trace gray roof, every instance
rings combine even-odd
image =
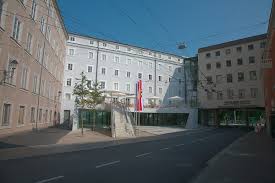
[[[260,34],[262,35],[258,35],[250,37],[240,39],[227,42],[219,44],[213,45],[207,47],[199,48],[198,51],[199,53],[209,51],[223,48],[232,46],[242,44],[251,42],[265,39],[267,38],[267,34]]]

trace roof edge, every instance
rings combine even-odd
[[[263,34],[257,35],[256,36],[252,36],[248,37],[235,40],[231,41],[218,44],[205,47],[203,47],[198,49],[198,53],[205,52],[205,51],[209,51],[217,49],[219,49],[227,47],[236,45],[250,42],[266,39],[267,37],[267,33]]]

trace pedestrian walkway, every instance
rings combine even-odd
[[[145,132],[156,135],[160,135],[172,133],[185,131],[188,130],[182,127],[171,127],[155,126],[137,126],[136,128],[140,131]]]
[[[250,132],[250,133],[236,141],[227,148],[225,149],[208,162],[208,166],[194,179],[192,183],[258,183],[275,183],[275,140],[273,140],[264,133],[258,134],[254,132]]]

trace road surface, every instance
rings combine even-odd
[[[172,135],[165,139],[159,139],[151,141],[126,144],[110,147],[72,152],[43,156],[12,160],[0,161],[0,183],[44,183],[48,182],[55,183],[76,183],[80,182],[111,183],[178,183],[189,182],[198,175],[201,170],[207,165],[207,161],[209,160],[239,137],[247,133],[238,129],[205,129],[190,133],[181,132],[183,134]]]

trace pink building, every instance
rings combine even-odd
[[[68,36],[61,17],[56,0],[0,0],[0,95],[0,136],[21,131],[41,128],[53,125],[59,122],[60,106],[60,96],[62,91],[62,87],[65,52],[65,44]]]

